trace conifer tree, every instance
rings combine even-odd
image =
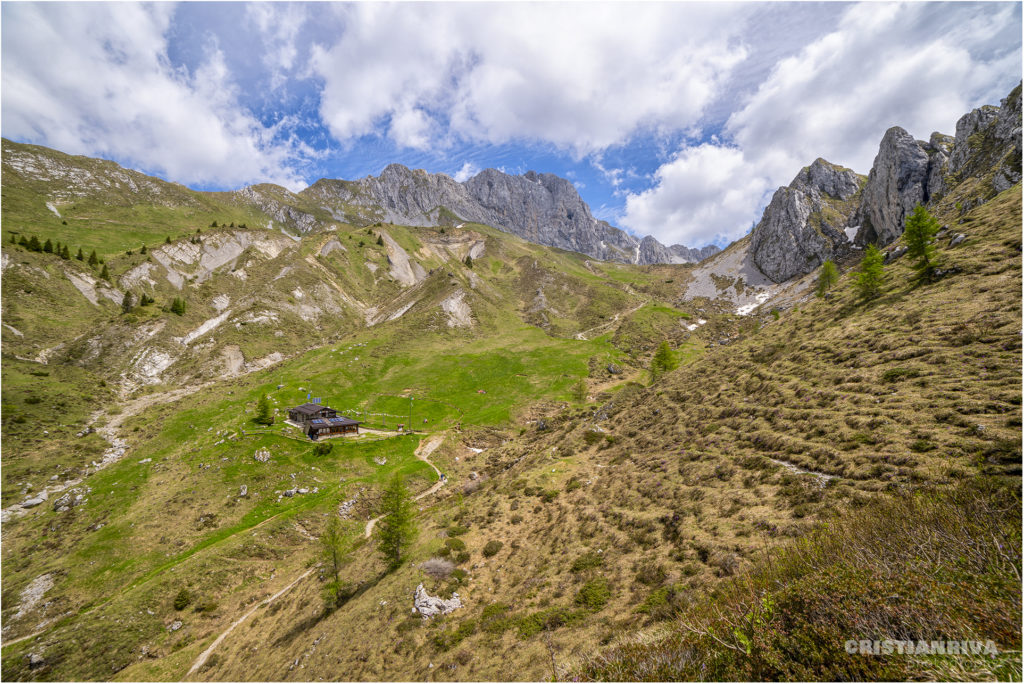
[[[53,253],[53,249],[54,249],[52,241],[49,239],[47,239],[42,248],[42,251],[46,253]]]
[[[391,481],[383,495],[381,513],[384,517],[380,520],[378,549],[388,564],[389,570],[393,570],[400,566],[408,552],[408,548],[415,538],[417,532],[414,517],[414,510],[411,497],[400,476],[396,475]]]
[[[42,252],[42,246],[36,236],[32,236],[28,242],[28,249],[32,251],[38,252]]]
[[[147,248],[145,244],[143,244],[139,250],[140,254],[146,254],[147,252]]]
[[[651,362],[651,371],[652,377],[656,379],[665,373],[673,370],[678,367],[678,361],[666,339],[659,346]]]
[[[936,265],[936,248],[932,241],[940,228],[939,224],[922,205],[918,204],[911,215],[907,217],[904,235],[908,257],[916,260],[914,267],[918,281],[928,281],[933,277]]]
[[[105,280],[110,281],[110,276],[108,268],[106,264],[104,264],[100,276],[100,278]]]
[[[10,243],[15,244],[17,244],[17,239],[15,234],[11,232],[10,237]]]
[[[99,264],[99,260],[95,250],[93,250],[90,254],[88,258],[88,262],[87,262],[90,267],[94,267]]]
[[[130,291],[126,291],[122,300],[122,304],[121,305],[123,313],[130,313],[134,307],[133,298]]]
[[[836,265],[830,260],[826,260],[822,265],[819,275],[818,285],[816,291],[817,296],[822,297],[835,284],[838,279],[839,274]]]
[[[76,259],[80,261],[84,261],[85,259],[84,254],[81,248],[79,248],[75,257]]]
[[[862,299],[869,300],[878,297],[881,292],[881,287],[884,281],[883,256],[876,246],[872,244],[867,247],[855,279],[855,286]]]
[[[69,248],[67,245],[64,245],[60,255],[63,260],[68,260],[71,258]]]
[[[258,401],[255,422],[264,425],[269,425],[273,424],[274,420],[272,415],[272,411],[269,399],[266,394],[260,396]]]
[[[321,550],[321,555],[330,578],[323,590],[324,609],[329,611],[341,605],[348,595],[347,586],[341,579],[340,575],[342,567],[348,562],[351,548],[347,543],[342,524],[336,516],[332,515],[319,539]]]
[[[473,261],[471,256],[467,255],[464,260],[464,262],[467,268],[472,269],[473,267]]]
[[[29,247],[29,242],[27,238],[23,235],[22,235],[19,240],[18,245],[27,248]]]

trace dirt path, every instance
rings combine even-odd
[[[413,501],[417,501],[430,495],[438,491],[445,483],[438,468],[426,458],[443,442],[444,435],[435,435],[425,443],[420,445],[416,450],[415,454],[418,459],[423,461],[432,467],[437,474],[439,478],[438,482],[428,489],[413,498]],[[378,521],[385,516],[379,516],[367,522],[364,535],[366,539],[370,539],[374,527]]]
[[[313,566],[285,587],[270,597],[260,602],[241,617],[236,620],[222,633],[217,637],[209,647],[200,654],[189,670],[187,674],[191,675],[204,665],[208,658],[227,636],[240,624],[250,617],[259,609],[269,604],[283,595],[293,588],[296,584],[316,570],[318,566]]]
[[[48,501],[66,490],[79,485],[89,476],[121,460],[128,451],[128,443],[119,436],[119,430],[126,420],[157,404],[174,402],[212,385],[212,381],[198,385],[186,387],[166,392],[144,395],[121,405],[119,413],[110,414],[106,425],[96,429],[96,433],[110,444],[99,461],[93,461],[82,477],[47,486],[29,498],[37,498],[45,492]],[[18,503],[0,511],[0,521],[4,522],[23,515],[29,510]],[[98,410],[91,415],[89,426],[103,415],[103,410]]]
[[[620,320],[620,318],[627,316],[638,310],[640,308],[649,303],[650,300],[646,299],[639,304],[626,312],[616,313],[610,321],[587,330],[577,333],[574,339],[581,340],[585,340],[590,339],[586,336],[595,331],[612,326]]]

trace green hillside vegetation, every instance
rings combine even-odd
[[[8,174],[8,153],[29,148],[5,142],[4,231],[18,230],[101,253],[101,266],[4,243],[3,418],[3,675],[4,680],[150,680],[979,679],[1020,678],[1021,186],[961,213],[968,189],[955,189],[928,210],[969,237],[950,248],[948,232],[934,244],[942,272],[923,282],[906,256],[886,265],[878,296],[864,300],[847,269],[821,298],[809,290],[775,315],[736,317],[731,301],[682,299],[694,267],[609,264],[523,241],[484,225],[396,226],[346,206],[324,208],[275,186],[256,186],[261,205],[232,193],[197,193],[152,179],[160,193],[135,195],[121,185],[95,196],[120,221],[151,210],[153,240],[101,218],[65,226],[44,205],[54,186]],[[993,638],[1004,655],[997,659],[863,657],[844,652],[845,640],[883,638]],[[377,549],[385,488],[399,476],[409,490],[416,531],[399,564],[390,565]],[[315,397],[363,423],[363,435],[312,442],[285,420],[287,409]],[[460,596],[463,607],[429,621],[409,611],[419,584],[432,596]],[[180,265],[181,289],[167,279],[160,257],[205,248],[206,262],[235,251],[211,270],[200,262]],[[266,227],[282,206],[320,221],[298,240]],[[24,511],[16,505],[48,484],[69,482],[82,501],[61,507],[56,496]],[[96,277],[105,265],[118,292],[89,301],[66,275]],[[52,159],[107,175],[119,167],[52,153]],[[329,528],[345,554],[326,564],[322,536]],[[124,456],[98,468],[110,445],[102,436],[123,439]],[[45,580],[44,600],[25,609],[27,588]],[[404,272],[386,237],[423,270]],[[124,291],[155,299],[124,313]],[[274,422],[257,421],[263,396]],[[207,659],[199,657],[231,628]]]

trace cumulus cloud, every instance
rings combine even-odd
[[[471,162],[466,161],[460,169],[454,174],[453,178],[458,182],[462,183],[478,174],[481,169]]]
[[[628,195],[622,223],[635,232],[652,234],[663,241],[683,239],[685,244],[723,243],[743,236],[777,187],[789,183],[802,167],[820,157],[867,174],[885,130],[896,124],[925,140],[932,131],[953,132],[957,118],[979,104],[998,101],[1019,80],[1020,46],[1020,8],[1016,5],[980,5],[976,3],[937,6],[931,3],[886,4],[867,3],[850,7],[834,30],[780,61],[745,104],[730,116],[724,128],[725,144],[686,148],[657,171],[653,188]]]
[[[685,148],[672,160],[658,169],[651,189],[627,197],[622,224],[640,234],[652,234],[666,244],[703,245],[716,241],[730,241],[748,227],[760,203],[771,189],[763,175],[750,173],[750,166],[740,149],[712,144],[703,144],[698,146]]]
[[[167,55],[166,35],[175,9],[169,4],[142,5],[123,3],[10,3],[3,5],[2,78],[3,135],[53,147],[71,153],[107,156],[184,183],[235,186],[254,181],[273,181],[296,189],[304,185],[291,167],[297,153],[279,128],[266,127],[239,104],[239,95],[220,53],[212,49],[203,64],[191,72],[172,67]]]
[[[339,8],[345,30],[336,43],[313,48],[312,69],[324,82],[320,113],[334,136],[341,141],[372,133],[382,126],[396,143],[412,147],[446,145],[446,137],[485,143],[544,142],[583,155],[623,142],[636,132],[694,124],[705,106],[716,97],[730,70],[746,56],[744,47],[734,40],[732,19],[743,7],[684,4],[598,4],[583,12],[574,4],[462,4],[419,3],[388,5],[365,3]]]

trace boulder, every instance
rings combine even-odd
[[[415,589],[414,598],[413,613],[419,613],[425,620],[438,615],[444,615],[452,612],[457,609],[462,607],[462,603],[457,592],[453,592],[452,598],[446,600],[439,597],[432,597],[426,591],[422,583]]]

